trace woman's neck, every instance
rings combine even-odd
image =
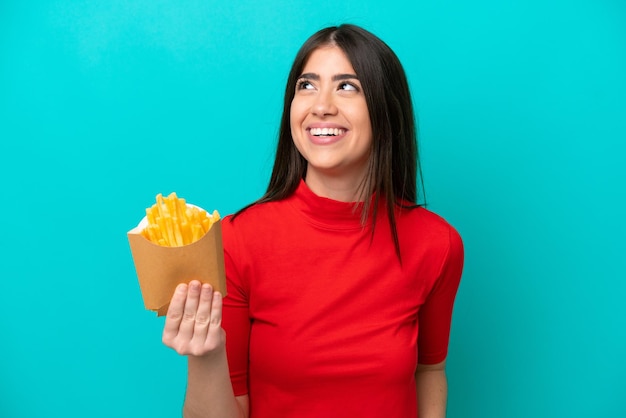
[[[363,179],[347,178],[344,176],[323,176],[314,171],[307,171],[305,178],[305,182],[311,191],[317,195],[323,197],[338,201],[348,202],[363,201]]]

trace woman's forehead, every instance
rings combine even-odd
[[[331,73],[356,74],[352,64],[344,50],[334,44],[327,44],[318,47],[311,51],[311,52],[304,62],[300,73],[312,73],[319,74],[320,72]]]

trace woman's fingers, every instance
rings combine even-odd
[[[224,334],[221,328],[222,312],[222,294],[214,291],[210,284],[203,285],[195,279],[187,285],[183,284],[178,285],[170,303],[166,318],[163,336],[164,344],[173,348],[180,354],[197,356],[204,355],[224,345]]]
[[[214,352],[225,346],[225,333],[221,326],[222,318],[222,294],[219,292],[213,292],[210,310],[210,318],[208,323],[206,326],[206,338],[203,344],[203,350],[205,353],[210,352]]]
[[[208,284],[203,284],[200,293],[198,309],[196,313],[193,334],[193,338],[197,344],[202,345],[203,346],[208,334],[209,324],[211,320],[211,309],[213,298],[213,288]]]
[[[178,336],[180,325],[184,310],[188,291],[188,284],[181,283],[177,287],[171,300],[167,312],[163,335],[163,342],[167,345],[171,347],[173,340]]]
[[[180,322],[179,331],[179,338],[186,341],[190,341],[193,336],[196,315],[199,303],[201,285],[199,281],[193,279],[188,286],[187,297]]]
[[[223,298],[221,292],[214,292],[211,307],[211,315],[210,322],[211,330],[217,330],[221,329],[222,314]]]

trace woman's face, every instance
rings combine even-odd
[[[342,50],[335,46],[325,46],[314,50],[305,64],[302,73],[297,81],[295,94],[291,106],[290,120],[292,137],[296,147],[308,163],[307,170],[307,183],[314,177],[319,180],[332,178],[358,185],[366,174],[372,141],[372,132],[368,109],[361,85],[351,64]]]

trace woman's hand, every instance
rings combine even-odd
[[[179,354],[188,356],[188,381],[183,416],[188,417],[230,417],[245,418],[249,416],[248,395],[235,397],[233,391],[229,375],[225,346],[225,331],[221,328],[222,312],[222,295],[218,292],[214,292],[210,285],[194,280],[188,284],[179,284],[172,297],[166,317],[162,340],[164,344],[176,350]]]
[[[162,339],[163,343],[167,346],[172,348],[181,355],[200,356],[206,356],[224,350],[225,344],[225,331],[221,328],[222,310],[222,295],[218,292],[214,292],[210,284],[201,284],[198,280],[193,280],[188,284],[178,284],[170,303],[167,314]]]

